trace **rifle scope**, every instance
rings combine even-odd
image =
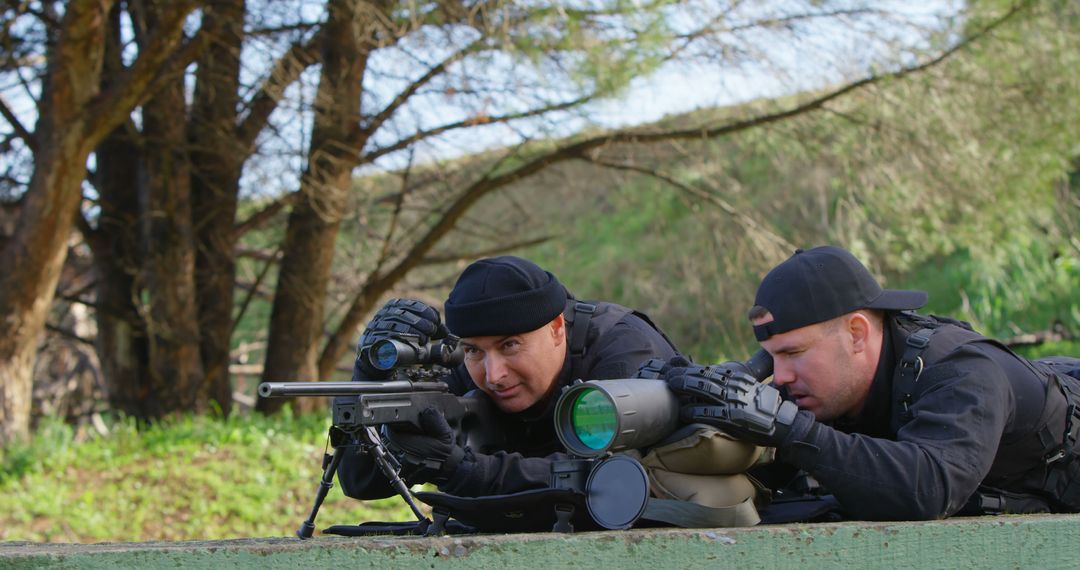
[[[406,340],[388,338],[377,341],[370,346],[367,357],[372,366],[380,370],[392,370],[396,368],[409,366],[434,364],[449,368],[462,363],[464,355],[463,350],[456,337],[449,337],[438,343],[430,343],[426,345],[415,344]]]
[[[596,380],[576,383],[564,391],[555,406],[555,425],[558,438],[569,453],[583,457],[598,457],[607,453],[646,447],[662,440],[680,426],[678,398],[668,389],[666,381],[661,379],[634,378],[630,379]],[[772,357],[764,350],[759,350],[747,362],[734,364],[744,366],[751,375],[760,381],[772,374]]]

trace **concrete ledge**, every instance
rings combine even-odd
[[[289,538],[244,539],[206,542],[69,544],[0,543],[0,568],[154,568],[175,567],[252,568],[459,568],[559,568],[569,566],[588,568],[827,568],[1036,568],[1045,569],[1080,567],[1080,514],[967,518],[915,523],[840,523],[704,530],[658,529],[570,534],[531,534],[430,538],[350,538],[322,537],[307,541]]]

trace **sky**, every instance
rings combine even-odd
[[[617,97],[590,103],[579,112],[557,115],[554,121],[520,121],[511,127],[497,126],[464,130],[416,147],[416,152],[390,155],[358,172],[401,169],[411,160],[423,162],[448,159],[494,147],[509,146],[534,136],[566,136],[587,127],[616,128],[648,123],[669,115],[707,107],[727,106],[759,98],[790,94],[865,75],[872,66],[896,64],[895,59],[924,46],[925,31],[938,25],[938,16],[958,10],[959,3],[945,0],[918,2],[852,0],[836,0],[840,9],[869,7],[894,13],[890,19],[853,17],[816,19],[797,28],[755,29],[726,35],[720,44],[688,50],[686,59],[666,64],[653,73],[636,77]],[[476,111],[476,101],[467,99],[467,88],[479,85],[495,94],[500,86],[519,93],[501,93],[510,106],[517,98],[523,108],[540,99],[557,99],[566,76],[553,72],[547,85],[545,74],[555,68],[531,68],[498,56],[479,64],[457,70],[458,84],[446,84],[442,96],[436,88],[403,108],[395,122],[376,135],[376,144],[395,140],[394,128],[404,132],[466,118]],[[305,144],[311,129],[311,115],[298,115],[290,110],[313,100],[319,69],[313,68],[287,94],[287,100],[274,119],[274,127],[262,135],[270,155],[257,163],[249,162],[242,182],[248,194],[288,192],[297,188],[304,165]],[[418,61],[437,61],[455,45],[468,39],[440,32],[418,35],[409,43],[370,65],[382,75],[365,85],[368,95],[363,108],[378,108],[421,70]],[[813,10],[824,3],[807,0],[744,1],[728,21],[734,25],[760,18],[766,9],[779,14]],[[18,77],[0,73],[0,96],[29,129],[36,119],[34,105]],[[259,15],[261,25],[288,24],[291,17],[301,21],[319,21],[323,4],[313,0],[294,0],[294,8]],[[689,0],[671,21],[690,30],[724,3],[707,0]],[[257,50],[248,50],[244,66],[247,79],[254,80],[265,66]],[[711,50],[730,50],[721,63]],[[0,120],[0,131],[9,130],[5,122]],[[0,167],[7,157],[0,153]],[[894,61],[881,58],[887,52]]]

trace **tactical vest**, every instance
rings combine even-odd
[[[1029,434],[1011,441],[1002,441],[989,474],[958,515],[1041,512],[1080,512],[1080,465],[1078,443],[1080,431],[1080,359],[1060,358],[1030,361],[1017,355],[1001,343],[978,334],[968,323],[947,318],[904,313],[897,316],[897,325],[905,332],[904,349],[893,374],[893,406],[890,429],[895,433],[912,418],[910,407],[922,387],[918,385],[922,372],[961,345],[980,343],[994,345],[1040,379],[1045,388],[1045,403],[1034,430]],[[1024,489],[1037,492],[1019,492],[994,485],[1006,479],[1001,474],[1024,473],[1020,483]],[[1036,448],[1041,459],[1033,465],[1030,457]]]

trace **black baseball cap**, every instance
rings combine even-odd
[[[764,341],[774,335],[835,318],[859,309],[904,310],[918,309],[926,304],[928,297],[925,291],[883,289],[863,264],[850,252],[836,246],[823,246],[805,250],[799,249],[789,258],[771,270],[762,281],[757,291],[755,304],[769,310],[774,321],[753,327],[757,341]]]
[[[447,328],[458,337],[514,335],[535,330],[550,322],[564,311],[568,297],[567,291],[553,274],[541,268],[531,261],[513,256],[500,256],[476,261],[465,269],[452,289],[444,306]]]

